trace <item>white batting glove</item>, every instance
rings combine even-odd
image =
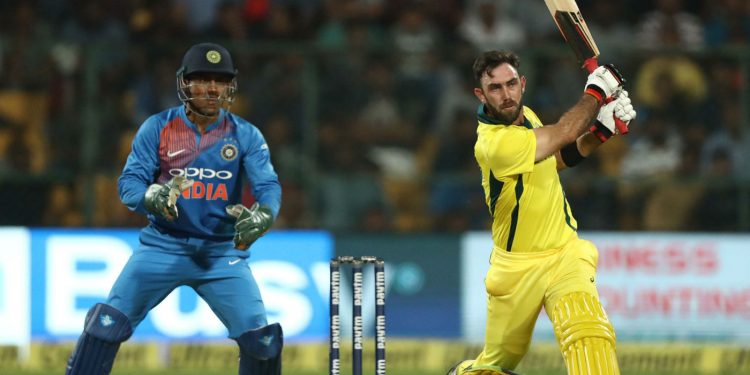
[[[632,104],[627,91],[623,90],[620,94],[615,101],[617,104],[615,108],[614,114],[616,118],[622,121],[627,125],[634,119],[636,118],[637,114]],[[618,131],[619,134],[619,128]]]
[[[622,85],[625,81],[624,79],[617,69],[610,64],[600,66],[591,73],[588,76],[584,92],[593,96],[596,98],[600,105],[606,103],[618,93],[622,89]]]
[[[594,123],[590,128],[590,132],[594,134],[600,141],[605,142],[615,134],[621,134],[621,130],[617,127],[615,119],[620,120],[624,125],[626,130],[630,122],[635,119],[637,114],[631,103],[627,90],[622,90],[614,100],[603,106],[600,110]]]

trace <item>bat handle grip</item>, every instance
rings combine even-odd
[[[621,135],[627,134],[629,131],[627,124],[623,121],[616,117],[615,118],[615,124],[616,128]]]
[[[583,64],[583,67],[590,73],[594,71],[598,66],[598,64],[597,57],[593,57],[586,59]]]

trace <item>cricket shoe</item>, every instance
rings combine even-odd
[[[482,365],[484,366],[474,366],[473,364],[474,360],[463,360],[450,369],[446,375],[461,375],[465,374],[470,375],[521,375],[506,369],[494,366]]]

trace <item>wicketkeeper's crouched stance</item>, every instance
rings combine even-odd
[[[195,290],[228,329],[228,334],[239,346],[239,375],[281,375],[282,330],[279,324],[268,324],[261,295],[247,262],[250,246],[270,228],[280,208],[281,189],[270,159],[270,151],[260,131],[253,125],[228,111],[237,87],[236,70],[229,52],[222,46],[204,42],[188,49],[177,73],[177,92],[184,105],[168,109],[147,119],[138,131],[119,183],[120,200],[132,210],[147,215],[151,223],[141,231],[139,246],[122,270],[105,303],[96,304],[87,314],[82,334],[68,363],[66,375],[105,375],[110,373],[120,344],[129,338],[148,312],[177,287],[185,285]],[[256,202],[250,208],[240,205],[244,176],[248,179]]]
[[[486,202],[493,220],[492,233],[494,247],[485,281],[487,296],[487,320],[484,349],[476,359],[462,361],[449,371],[450,375],[511,374],[529,349],[533,328],[543,305],[552,322],[569,375],[599,375],[620,374],[615,351],[615,332],[600,303],[595,281],[598,252],[591,242],[578,238],[577,226],[559,179],[558,170],[575,166],[617,131],[615,117],[627,124],[636,116],[626,92],[621,86],[623,79],[612,66],[601,66],[588,76],[584,95],[554,126],[544,126],[532,110],[521,103],[527,80],[518,73],[519,58],[511,52],[490,51],[483,54],[475,61],[474,70],[477,86],[473,92],[480,101],[475,155],[481,170]]]
[[[110,374],[116,355],[121,343],[127,340],[132,334],[133,328],[127,316],[110,305],[99,303],[90,309],[86,316],[84,330],[68,363],[66,375],[87,374],[91,375]],[[283,336],[281,327],[277,322],[257,329],[250,330],[240,335],[236,340],[240,349],[240,375],[269,374],[281,374],[281,352],[283,344]]]

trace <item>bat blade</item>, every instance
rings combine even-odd
[[[590,72],[594,71],[598,65],[597,59],[600,53],[586,24],[575,1],[576,0],[544,0],[559,30],[563,36],[566,42],[572,49],[581,65]],[[620,120],[616,118],[615,121],[617,127],[621,134],[628,134],[628,128],[626,124]]]
[[[599,55],[599,50],[574,0],[544,0],[559,30],[563,36],[566,42],[573,50],[579,63],[590,71],[596,68],[597,64],[596,59]]]

